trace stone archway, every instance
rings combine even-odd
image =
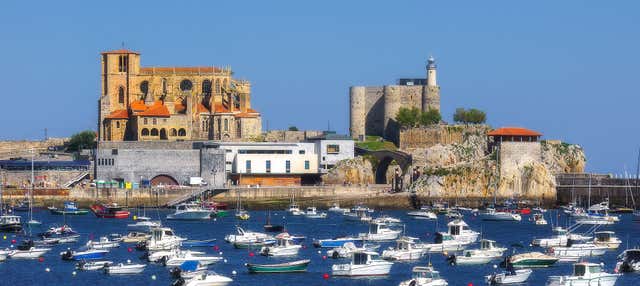
[[[152,186],[163,185],[179,185],[177,181],[172,177],[168,175],[158,175],[151,179],[151,184]]]
[[[166,140],[168,139],[167,132],[165,128],[161,128],[163,129],[160,129],[160,139],[162,140]]]

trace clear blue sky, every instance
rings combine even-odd
[[[348,130],[348,87],[352,85],[374,85],[393,84],[398,77],[423,77],[426,58],[432,53],[438,61],[444,119],[450,120],[455,107],[474,107],[486,110],[491,126],[523,126],[540,131],[549,139],[559,139],[584,146],[588,156],[588,170],[621,173],[624,166],[634,173],[640,138],[638,82],[640,62],[640,1],[263,1],[41,1],[3,1],[0,11],[0,92],[3,108],[0,114],[0,139],[40,139],[46,126],[51,136],[66,136],[83,129],[95,129],[99,91],[99,52],[120,47],[122,42],[130,49],[142,52],[142,65],[231,65],[238,77],[249,79],[253,84],[253,103],[272,129],[294,125],[306,129],[325,129],[329,120],[332,128],[345,134]]]

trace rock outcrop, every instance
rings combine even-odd
[[[565,143],[558,141],[549,140],[541,142],[542,152],[542,160],[552,173],[580,173],[584,172],[586,161],[586,157],[583,149],[578,145]]]
[[[371,184],[375,183],[375,177],[372,165],[370,161],[361,156],[357,156],[357,157],[340,161],[326,174],[322,176],[322,181],[326,184]]]

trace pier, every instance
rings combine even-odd
[[[621,206],[633,206],[633,199],[640,200],[640,181],[636,178],[615,178],[610,175],[606,174],[572,173],[565,173],[556,176],[557,199],[559,203],[564,204],[571,202],[575,199],[578,204],[587,204],[590,189],[591,191],[591,203],[594,204],[608,198],[612,205]]]

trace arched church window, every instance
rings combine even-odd
[[[185,135],[186,137],[186,130],[184,128],[180,128],[178,132],[178,136],[184,137]]]
[[[149,86],[149,82],[145,80],[146,81],[142,81],[140,85],[140,90],[143,95],[147,95]]]
[[[170,136],[174,136],[173,137],[177,136],[177,130],[174,128],[172,128],[170,132]]]
[[[158,129],[154,128],[152,129],[151,130],[150,135],[153,136],[158,136],[159,134]]]
[[[210,80],[207,79],[203,81],[202,86],[202,93],[206,95],[210,95],[212,91],[211,88],[212,88],[211,85],[212,85]]]
[[[120,86],[118,90],[118,101],[120,104],[124,104],[125,99],[124,88],[125,87]]]
[[[180,86],[181,91],[188,91],[192,90],[193,85],[191,81],[186,79],[181,81]]]
[[[147,128],[143,128],[141,132],[141,135],[144,136],[149,136],[149,130]]]

